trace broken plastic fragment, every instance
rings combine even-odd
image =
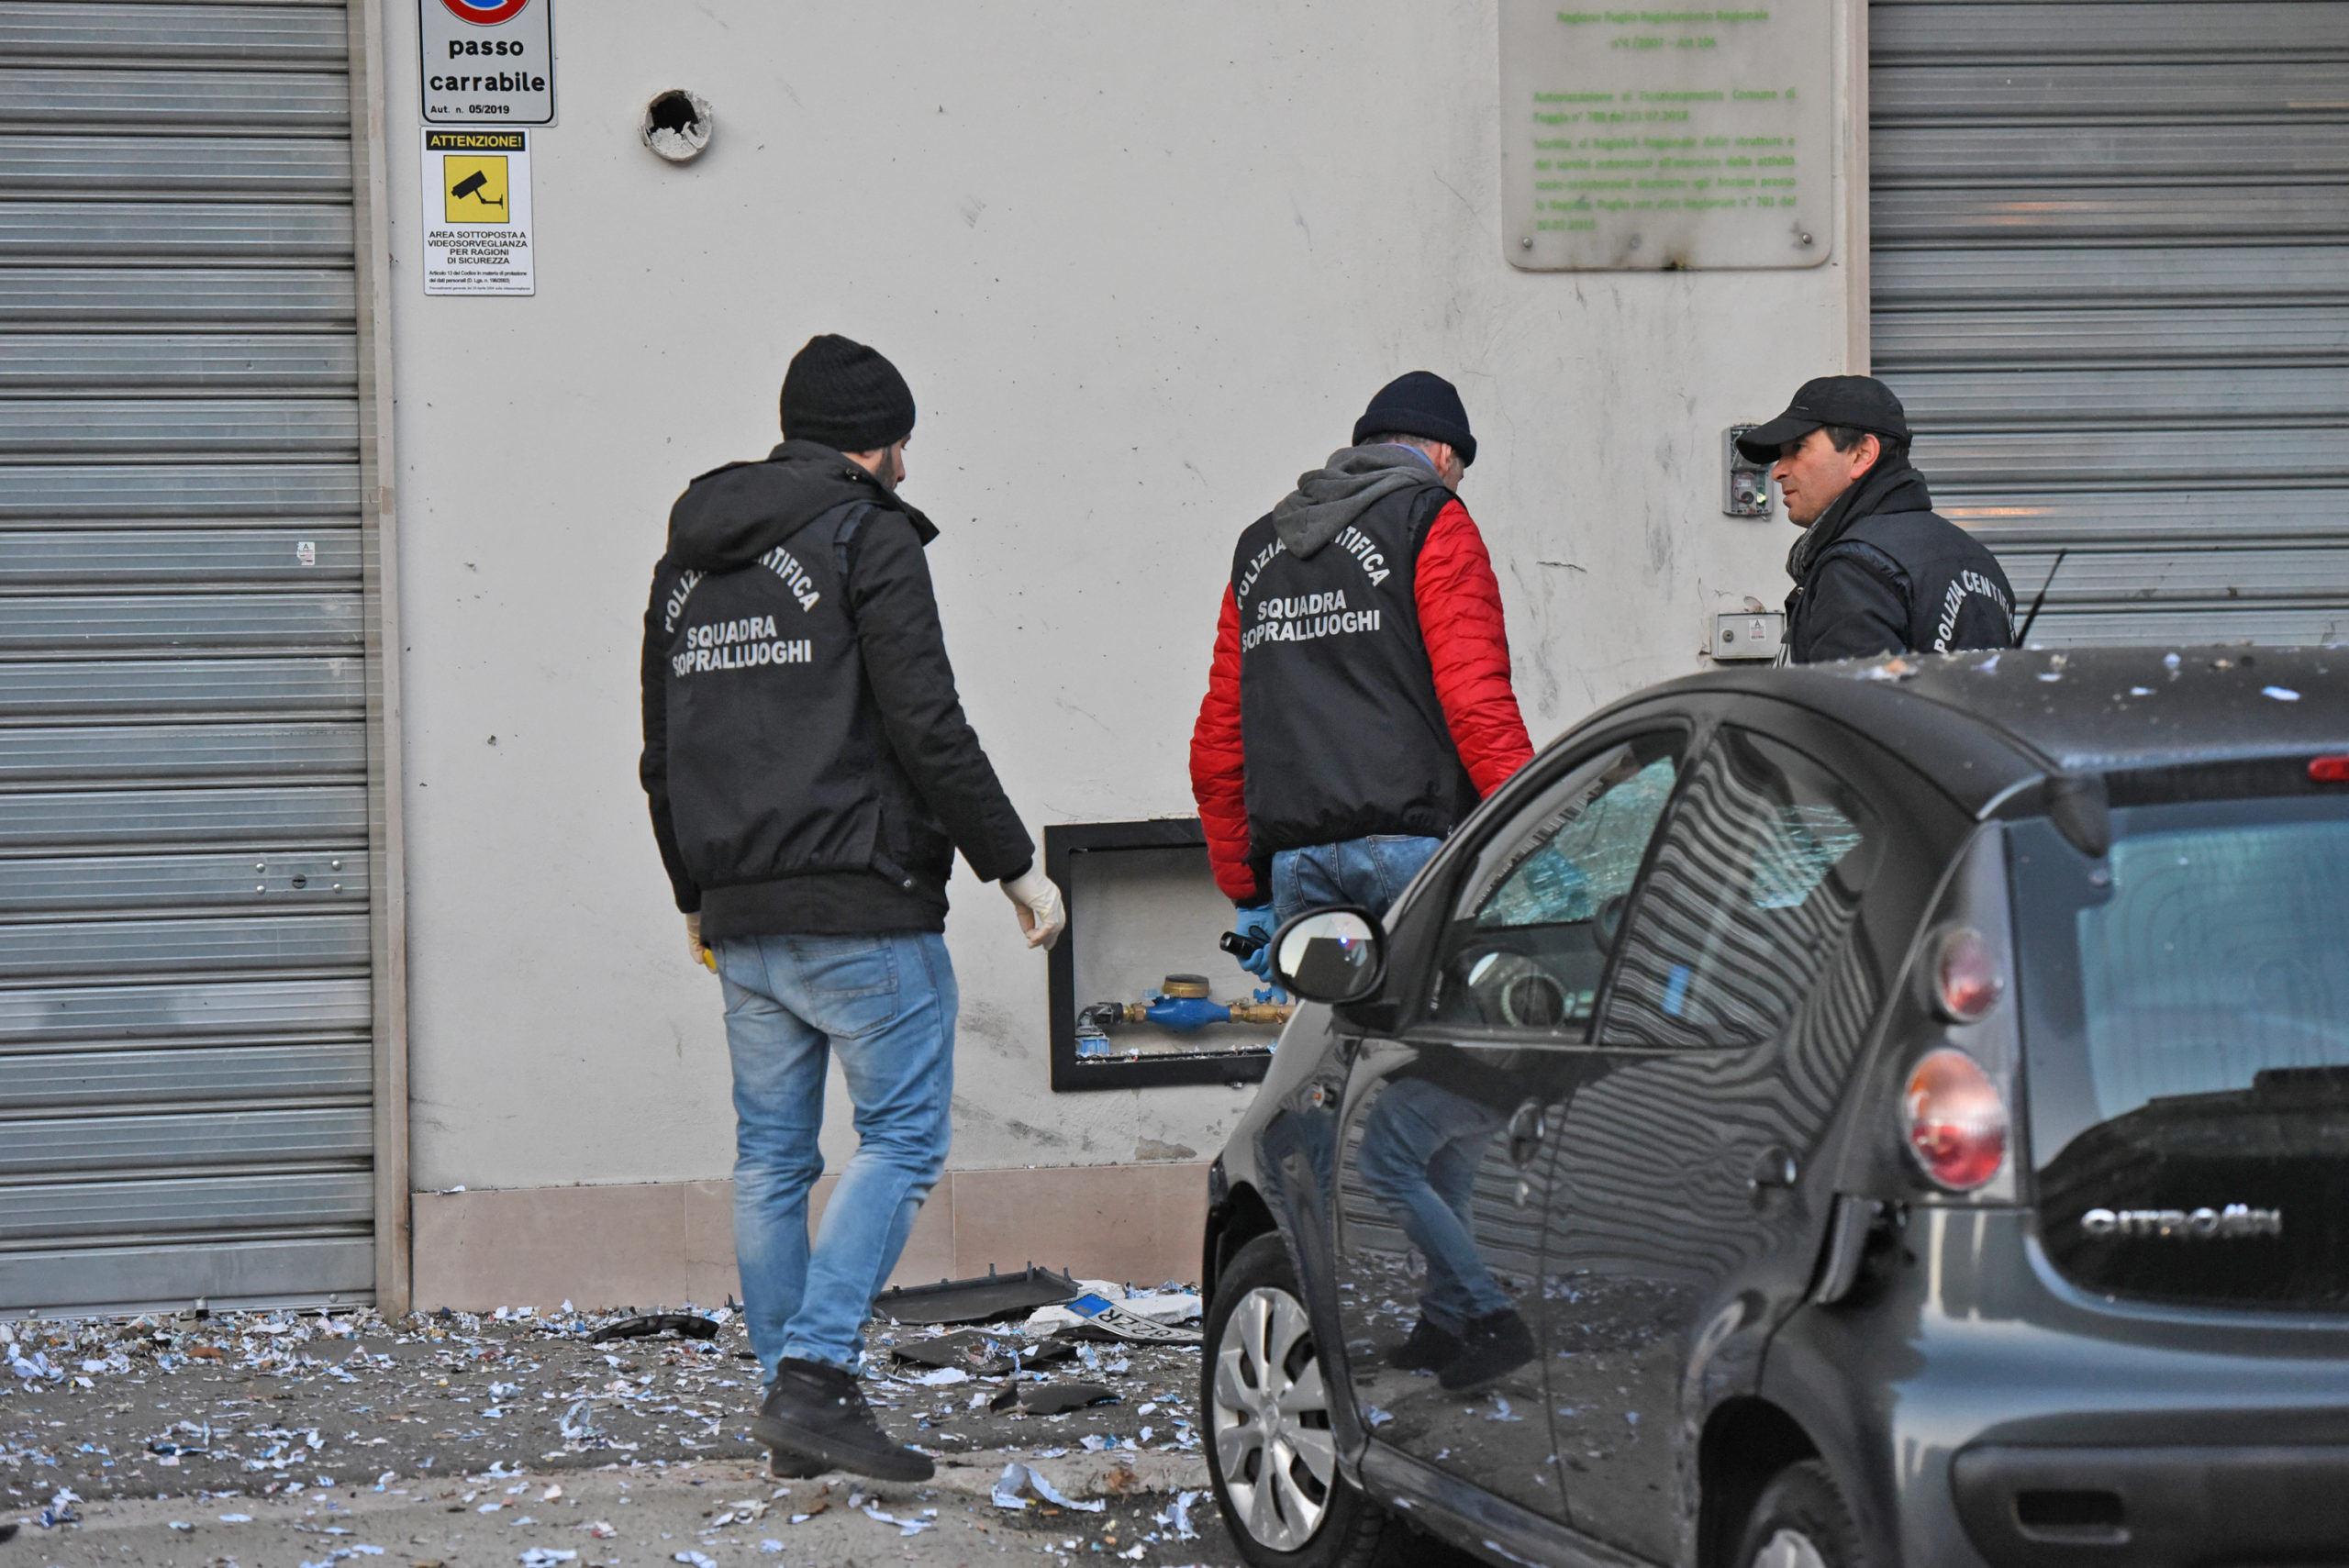
[[[1200,1331],[1152,1318],[1094,1293],[1087,1293],[1061,1307],[1037,1312],[1029,1322],[1075,1319],[1071,1326],[1080,1330],[1092,1329],[1114,1338],[1141,1342],[1185,1344],[1201,1343]],[[1170,1314],[1184,1309],[1171,1303],[1158,1308]]]
[[[1032,1414],[1048,1416],[1063,1413],[1096,1405],[1117,1401],[1118,1396],[1105,1385],[1087,1383],[1062,1383],[1030,1386],[1018,1391],[1017,1400],[1020,1407]]]
[[[589,1343],[601,1343],[615,1340],[649,1337],[670,1331],[696,1340],[711,1340],[717,1337],[720,1325],[713,1319],[696,1314],[660,1313],[630,1318],[599,1328],[586,1337]]]

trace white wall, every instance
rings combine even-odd
[[[967,707],[1031,831],[1047,822],[1189,813],[1186,751],[1234,536],[1345,438],[1368,394],[1403,370],[1435,369],[1461,385],[1483,447],[1464,490],[1499,568],[1523,708],[1537,742],[1627,690],[1696,668],[1700,616],[1720,590],[1780,598],[1788,528],[1720,515],[1721,428],[1774,415],[1801,379],[1843,369],[1851,236],[1811,272],[1526,275],[1502,261],[1492,0],[806,4],[719,0],[691,6],[559,0],[559,126],[532,137],[538,286],[535,299],[425,299],[417,280],[415,9],[388,6],[416,1185],[520,1186],[711,1177],[731,1162],[717,983],[688,962],[636,786],[638,626],[669,502],[695,473],[768,449],[783,365],[810,333],[833,329],[877,345],[905,371],[921,406],[906,493],[942,527],[930,554]],[[1222,1087],[1052,1096],[1047,1090],[1043,961],[1019,948],[1008,906],[960,873],[949,935],[963,986],[954,1159],[959,1167],[1130,1161],[1143,1140],[1214,1150],[1243,1098]],[[637,142],[642,104],[677,85],[715,106],[716,144],[694,165],[665,165]]]

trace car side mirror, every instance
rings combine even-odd
[[[1385,975],[1384,935],[1377,920],[1364,909],[1342,906],[1310,912],[1294,918],[1275,932],[1272,940],[1274,979],[1293,994],[1309,1001],[1334,1004],[1356,1002],[1375,993]]]

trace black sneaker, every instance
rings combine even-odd
[[[928,1456],[895,1443],[881,1429],[853,1373],[804,1360],[785,1358],[760,1411],[750,1422],[751,1433],[762,1443],[807,1462],[881,1480],[916,1483],[932,1478],[935,1465]]]
[[[1507,1308],[1467,1323],[1461,1352],[1439,1371],[1441,1387],[1454,1392],[1490,1383],[1534,1357],[1534,1343],[1520,1316],[1513,1309]]]
[[[1437,1371],[1458,1355],[1464,1345],[1458,1337],[1422,1316],[1403,1343],[1387,1353],[1386,1361],[1391,1367],[1403,1372]]]
[[[819,1462],[786,1449],[770,1449],[770,1470],[772,1477],[779,1479],[811,1479],[826,1473],[829,1468]]]

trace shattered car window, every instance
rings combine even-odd
[[[1611,938],[1675,786],[1686,733],[1675,729],[1620,743],[1571,767],[1527,803],[1481,849],[1463,889],[1431,997],[1431,1015],[1437,1021],[1531,1032],[1552,1040],[1586,1039]]]
[[[1479,926],[1502,928],[1591,920],[1599,903],[1628,889],[1675,782],[1675,761],[1665,756],[1630,772],[1628,747],[1623,760],[1604,770],[1551,811],[1523,840],[1501,884],[1475,915]]]

